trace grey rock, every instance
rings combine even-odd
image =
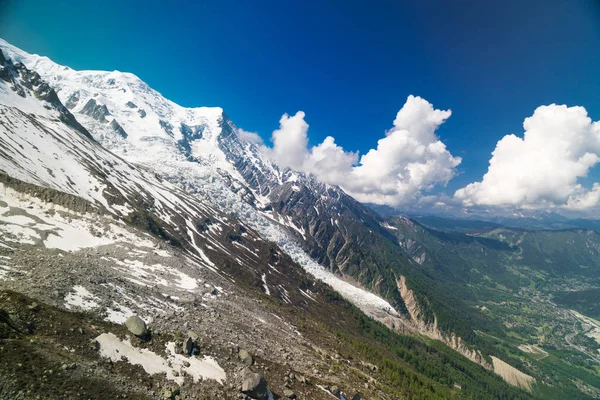
[[[143,337],[148,333],[146,325],[144,321],[140,317],[136,316],[130,316],[125,323],[125,325],[129,330],[133,334],[139,337]]]
[[[194,349],[194,342],[191,337],[188,337],[184,342],[183,348],[186,355],[191,355]]]
[[[80,99],[80,91],[78,90],[72,94],[66,102],[65,105],[67,108],[71,110],[72,109],[77,105]]]
[[[90,99],[82,109],[80,112],[93,118],[98,121],[103,123],[107,122],[106,118],[110,113],[105,105],[101,105],[96,103],[95,99]]]
[[[110,124],[111,128],[122,137],[125,138],[127,138],[128,134],[126,132],[116,120],[117,119],[113,119]]]
[[[288,398],[290,399],[294,399],[296,398],[296,394],[291,390],[290,389],[286,389],[283,391],[283,395]]]
[[[245,368],[242,372],[242,383],[241,392],[253,398],[259,400],[264,400],[269,398],[269,393],[267,381],[265,379],[260,373],[256,373],[250,370],[250,368]]]
[[[244,349],[240,349],[238,353],[239,358],[246,366],[250,366],[254,364],[254,360],[252,356],[248,351]]]
[[[174,136],[173,131],[173,127],[170,123],[166,121],[161,119],[160,121],[159,119],[159,124],[161,127],[168,135],[172,137]]]

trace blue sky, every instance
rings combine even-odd
[[[311,144],[317,144],[330,134],[347,150],[364,153],[377,144],[410,94],[421,96],[440,109],[452,109],[452,115],[437,132],[452,155],[462,157],[458,175],[448,183],[447,193],[479,180],[487,170],[490,154],[499,139],[509,133],[523,134],[522,121],[541,105],[553,103],[584,106],[594,120],[600,120],[600,6],[594,1],[533,0],[523,1],[435,1],[413,2],[383,1],[324,1],[288,2],[284,1],[136,2],[105,0],[100,2],[25,0],[5,1],[0,5],[0,36],[22,49],[44,55],[76,69],[99,69],[132,71],[168,98],[184,106],[221,106],[239,127],[269,138],[283,113],[306,112]],[[598,180],[598,173],[593,169],[587,183]]]

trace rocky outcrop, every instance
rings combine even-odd
[[[94,140],[91,135],[75,118],[61,102],[56,92],[48,83],[43,80],[37,72],[29,70],[23,63],[19,62],[13,64],[11,60],[6,58],[0,50],[0,79],[11,84],[10,89],[20,96],[26,98],[28,93],[43,102],[45,108],[55,111],[59,120],[88,138]]]
[[[402,275],[397,279],[397,287],[407,309],[410,317],[410,322],[418,333],[428,337],[442,342],[466,357],[488,369],[492,369],[492,367],[483,357],[480,351],[473,349],[466,345],[462,339],[453,333],[442,332],[438,327],[437,317],[434,314],[433,322],[426,322],[423,316],[423,310],[417,298],[412,290],[407,285],[406,277]]]
[[[170,136],[172,137],[174,136],[173,131],[173,127],[170,123],[166,121],[161,119],[159,122],[160,127]]]
[[[71,110],[76,107],[80,99],[80,91],[75,91],[67,100],[65,104],[66,107],[70,110]]]
[[[91,117],[101,123],[106,123],[107,121],[105,117],[111,114],[110,113],[105,105],[101,105],[97,103],[95,99],[90,99],[81,110],[80,113]]]
[[[116,119],[113,119],[110,124],[112,129],[123,138],[127,138],[128,135],[118,122],[117,123]]]

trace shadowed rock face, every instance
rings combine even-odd
[[[26,97],[26,88],[30,91],[32,95],[45,103],[45,107],[55,110],[58,114],[59,120],[85,136],[89,139],[94,140],[92,136],[75,118],[61,102],[53,88],[44,81],[37,72],[29,70],[23,63],[14,63],[5,57],[0,49],[0,78],[6,82],[10,83],[13,91],[22,97]]]
[[[110,115],[110,113],[106,106],[107,105],[102,105],[98,104],[94,99],[90,99],[82,109],[80,113],[87,115],[102,123],[106,123],[107,121],[105,117]]]
[[[69,110],[71,110],[76,107],[80,99],[80,93],[81,92],[77,91],[70,96],[69,97],[66,102],[65,105]]]
[[[121,126],[117,121],[118,120],[114,119],[111,122],[111,128],[123,138],[125,139],[128,136],[124,129]]]

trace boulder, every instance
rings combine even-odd
[[[289,389],[285,389],[283,392],[284,397],[291,399],[295,399],[296,397],[295,393],[291,390]]]
[[[131,333],[139,337],[143,337],[147,335],[148,331],[145,323],[140,317],[136,316],[131,316],[126,320],[125,325]]]
[[[250,370],[250,368],[245,368],[242,372],[242,381],[241,392],[249,396],[254,399],[261,400],[265,400],[269,398],[269,393],[267,381],[265,379],[260,373],[256,373]]]
[[[253,365],[254,364],[254,360],[252,356],[248,351],[244,349],[240,349],[238,353],[238,356],[241,361],[248,367]]]
[[[194,340],[190,337],[188,337],[184,342],[183,346],[184,354],[188,355],[192,355],[194,348]]]

